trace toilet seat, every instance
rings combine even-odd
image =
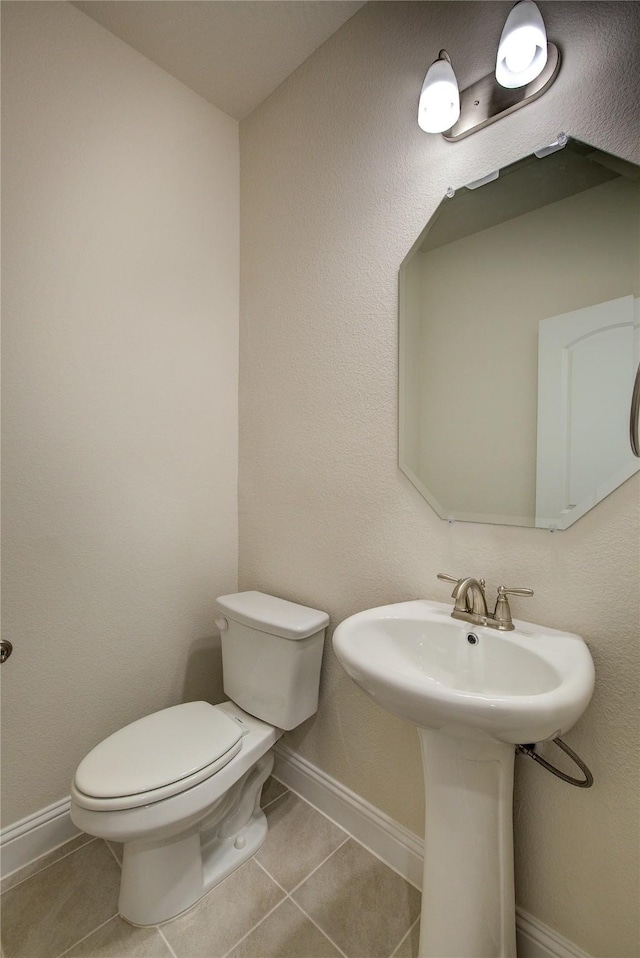
[[[238,720],[205,702],[192,702],[159,711],[132,723],[110,736],[92,750],[79,765],[72,786],[74,800],[84,808],[105,811],[138,807],[155,803],[191,788],[209,778],[230,762],[242,747],[243,726]]]
[[[181,785],[183,789],[165,797],[151,793],[126,798],[100,799],[85,795],[78,790],[74,780],[71,785],[71,819],[80,830],[104,839],[124,843],[143,840],[157,840],[180,834],[209,815],[226,794],[275,744],[283,732],[249,715],[230,701],[215,706],[216,710],[224,713],[242,733],[241,749],[221,768],[193,786],[184,779]]]

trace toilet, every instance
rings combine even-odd
[[[71,819],[82,832],[124,844],[119,909],[121,916],[137,926],[163,923],[185,911],[257,851],[267,835],[267,821],[260,807],[261,790],[274,765],[271,750],[285,730],[292,729],[316,712],[324,637],[329,615],[261,592],[251,591],[222,596],[216,600],[223,617],[216,622],[221,632],[224,688],[229,700],[215,706],[202,702],[190,702],[156,712],[128,725],[98,744],[79,764],[71,786]]]

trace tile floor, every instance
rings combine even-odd
[[[134,928],[117,916],[120,847],[82,835],[5,880],[2,886],[2,958],[154,958],[353,958],[414,958],[417,953],[420,893],[324,816],[272,778],[263,789],[263,806],[269,822],[269,835],[260,851],[182,916],[153,928]]]

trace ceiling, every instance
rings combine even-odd
[[[364,4],[364,0],[194,0],[73,0],[73,5],[227,114],[239,120],[248,115],[289,75]]]

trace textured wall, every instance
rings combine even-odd
[[[562,48],[565,63],[553,88],[539,102],[456,145],[422,134],[415,121],[418,93],[427,66],[443,45],[451,53],[462,87],[492,69],[496,45],[510,3],[369,3],[241,125],[240,583],[243,588],[257,587],[329,611],[333,625],[359,609],[418,596],[447,599],[448,588],[435,580],[437,571],[486,576],[492,589],[500,582],[536,589],[534,598],[513,601],[517,616],[584,634],[595,660],[598,686],[591,707],[567,739],[592,766],[597,782],[592,790],[574,790],[523,758],[517,761],[516,833],[518,902],[594,956],[627,958],[637,955],[638,849],[638,593],[639,555],[638,477],[628,482],[566,532],[442,522],[419,496],[397,467],[397,269],[448,185],[460,186],[549,142],[561,131],[640,162],[638,126],[640,6],[636,3],[542,3],[549,34]],[[417,736],[412,728],[375,706],[344,676],[327,643],[319,715],[287,738],[304,756],[418,833],[422,827],[422,784]]]
[[[237,587],[238,127],[235,123],[68,4],[54,3],[3,3],[3,360],[4,636],[14,641],[14,654],[3,670],[3,812],[6,825],[68,795],[71,776],[87,748],[131,719],[182,700],[220,694],[218,638],[214,638],[214,597]]]

